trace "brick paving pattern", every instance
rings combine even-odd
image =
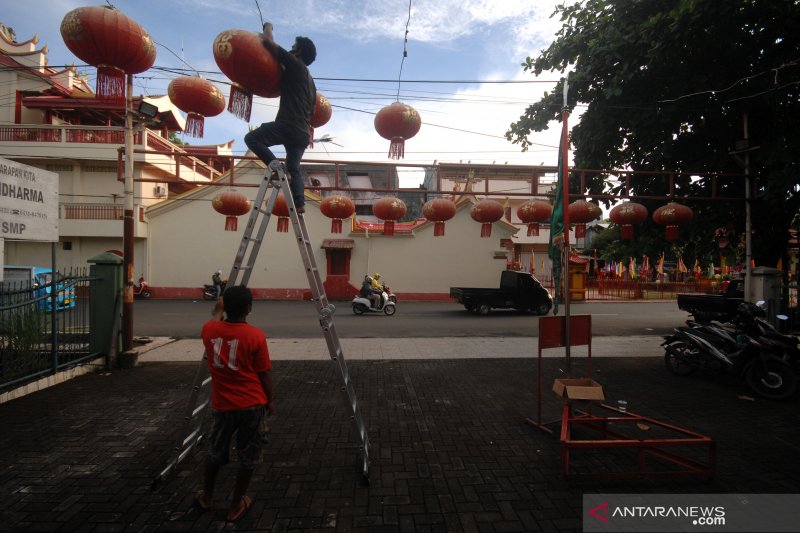
[[[357,470],[355,442],[335,369],[331,361],[275,361],[274,368],[277,414],[270,419],[271,432],[264,463],[256,471],[250,489],[255,504],[243,521],[228,525],[224,518],[236,468],[227,467],[220,473],[214,511],[201,513],[191,504],[202,477],[202,453],[192,456],[154,493],[149,484],[166,463],[197,366],[191,363],[147,363],[128,370],[100,372],[0,405],[0,531],[22,531],[305,531],[434,532],[581,531],[583,492],[684,493],[800,493],[800,429],[797,397],[787,402],[739,399],[750,392],[732,378],[670,376],[659,357],[596,359],[594,378],[604,385],[607,400],[627,399],[630,410],[712,436],[718,443],[717,477],[712,481],[668,479],[565,482],[561,480],[558,441],[523,422],[535,413],[535,362],[532,358],[358,361],[349,363],[372,444],[370,485],[362,484]],[[548,389],[564,360],[545,359],[544,415],[549,419],[560,415],[560,403]],[[613,454],[589,454],[583,467],[614,471],[620,458]]]

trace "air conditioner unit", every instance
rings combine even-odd
[[[155,186],[153,190],[153,193],[156,198],[163,198],[167,197],[168,192],[166,187],[162,186]]]

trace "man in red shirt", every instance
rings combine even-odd
[[[227,289],[216,306],[214,319],[204,324],[201,333],[212,381],[211,403],[213,419],[210,450],[205,464],[204,489],[196,494],[196,504],[203,510],[211,510],[213,492],[219,468],[229,462],[230,444],[235,432],[237,455],[239,465],[230,508],[227,517],[228,521],[236,521],[247,513],[253,500],[245,494],[256,466],[261,463],[266,411],[273,414],[271,366],[265,335],[261,330],[247,323],[246,318],[252,308],[252,294],[246,286],[235,286]]]

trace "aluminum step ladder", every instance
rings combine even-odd
[[[369,439],[349,371],[333,321],[335,307],[328,302],[321,279],[303,216],[297,213],[289,184],[288,175],[282,162],[276,160],[271,162],[260,185],[231,270],[228,279],[227,286],[248,284],[276,202],[280,192],[284,195],[314,302],[318,312],[320,325],[327,344],[330,356],[341,376],[343,384],[341,388],[359,443],[357,460],[365,483],[369,482]],[[207,355],[205,351],[197,371],[182,426],[177,433],[173,456],[167,465],[153,481],[151,488],[156,489],[205,437],[203,427],[210,402],[211,382],[207,364]],[[265,207],[264,202],[270,189],[272,191]]]

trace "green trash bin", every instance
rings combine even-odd
[[[123,259],[118,255],[108,252],[104,252],[87,260],[90,265],[90,276],[94,279],[91,283],[90,300],[90,353],[100,353],[108,355],[115,323],[118,317],[115,311],[117,298],[122,298],[123,278]],[[119,337],[116,346],[121,346]],[[118,327],[116,332],[121,335]],[[115,366],[112,361],[110,366]]]

